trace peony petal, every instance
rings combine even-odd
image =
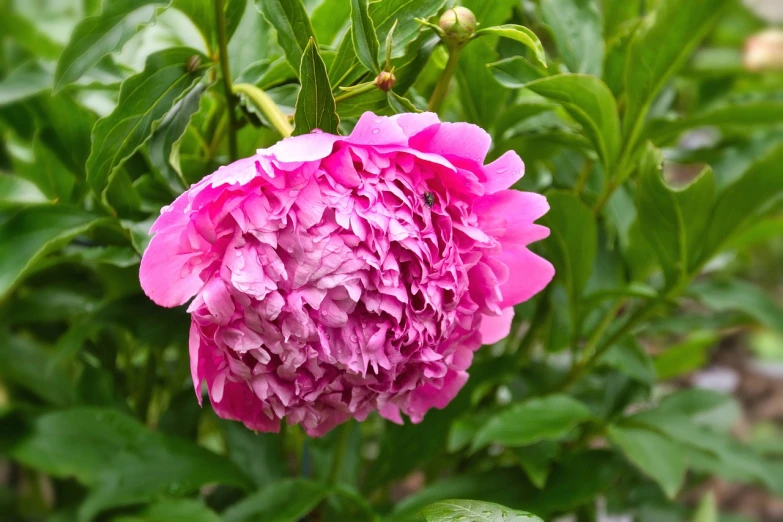
[[[523,176],[525,171],[525,166],[518,154],[513,151],[508,151],[495,161],[482,168],[486,179],[487,180],[483,183],[487,194],[492,194],[509,188]]]
[[[381,144],[385,146],[394,145],[405,146],[408,142],[408,138],[401,128],[392,118],[384,116],[377,116],[370,112],[364,112],[354,128],[347,141],[353,144],[368,145]]]
[[[491,138],[488,133],[476,125],[465,123],[442,123],[438,126],[430,126],[410,138],[409,143],[411,147],[425,152],[439,154],[448,158],[453,157],[471,161],[479,165],[483,164],[491,144]]]
[[[140,267],[140,280],[141,286],[147,296],[160,306],[173,307],[182,305],[199,292],[204,285],[199,273],[191,264],[195,257],[194,253],[179,253],[180,247],[179,231],[174,230],[159,233],[154,236],[143,256]]]
[[[482,319],[480,331],[482,344],[486,345],[493,344],[503,339],[508,336],[511,330],[511,326],[514,315],[514,311],[513,307],[508,307],[503,309],[501,315],[495,316],[489,315],[485,315]]]
[[[507,265],[510,272],[508,281],[500,288],[503,298],[500,304],[501,307],[513,306],[529,299],[544,288],[552,279],[554,275],[554,268],[550,262],[529,251],[526,247],[521,247],[503,251],[497,259]]]

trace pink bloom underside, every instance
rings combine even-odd
[[[417,423],[430,407],[444,408],[464,384],[474,350],[508,336],[515,305],[530,298],[547,285],[554,273],[550,263],[528,250],[528,244],[546,237],[549,229],[533,223],[549,209],[544,196],[509,189],[525,172],[521,159],[513,151],[484,166],[491,138],[479,127],[463,123],[442,123],[431,113],[379,117],[365,112],[350,136],[342,137],[319,132],[286,139],[252,157],[238,161],[204,178],[165,209],[150,231],[155,234],[141,263],[140,280],[145,291],[159,306],[180,306],[195,296],[188,310],[192,316],[190,343],[192,375],[197,391],[205,378],[214,409],[223,417],[240,420],[254,430],[277,431],[280,419],[302,424],[309,434],[318,436],[351,417],[361,420],[374,410],[398,423],[403,412]]]

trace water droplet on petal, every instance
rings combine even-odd
[[[293,246],[290,246],[286,249],[289,254],[290,254],[294,252],[294,250]]]
[[[353,333],[350,337],[350,339],[352,342],[356,342],[358,341],[358,337],[354,334]]]
[[[502,168],[498,168],[496,171],[497,174],[504,174],[502,173],[506,172],[507,168],[503,167]]]
[[[381,131],[380,130],[379,128],[375,128],[372,130],[372,134],[377,134]]]
[[[322,316],[326,316],[328,312],[325,310],[321,310],[321,314]]]
[[[235,254],[237,258],[241,257],[242,256],[242,252],[238,250],[234,252],[236,253]]]

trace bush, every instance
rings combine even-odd
[[[783,494],[781,446],[734,437],[740,407],[731,395],[687,385],[721,343],[752,338],[766,357],[779,357],[783,312],[774,295],[781,257],[783,79],[775,36],[756,15],[734,0],[463,0],[459,11],[443,0],[106,0],[12,0],[2,3],[3,49],[0,72],[0,453],[0,509],[9,520],[291,521],[304,520],[469,521],[549,519],[573,513],[580,522],[618,513],[639,520],[717,520],[715,496],[708,489],[719,478]],[[162,309],[143,295],[137,274],[150,227],[164,205],[220,166],[314,127],[347,135],[365,111],[386,115],[430,109],[444,120],[474,122],[494,139],[489,161],[512,149],[524,159],[527,172],[515,188],[545,194],[551,208],[541,221],[552,234],[532,248],[556,267],[555,280],[542,292],[517,308],[510,336],[477,352],[465,386],[447,408],[429,411],[421,424],[396,425],[373,414],[364,422],[349,421],[321,438],[308,438],[298,425],[283,426],[280,434],[255,433],[198,405],[190,378],[187,315],[184,308]],[[747,40],[749,61],[743,65],[741,48]]]

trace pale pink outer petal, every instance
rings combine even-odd
[[[143,290],[156,304],[166,307],[173,307],[182,305],[199,292],[204,285],[197,271],[187,271],[186,266],[193,257],[194,253],[180,253],[180,232],[176,229],[161,232],[155,235],[151,241],[142,259],[140,267],[140,282]]]
[[[482,164],[491,145],[491,137],[487,132],[474,124],[461,123],[441,123],[440,125],[427,127],[417,134],[411,137],[409,144],[412,148],[431,153],[442,155],[447,158],[458,158],[471,161],[478,165]]]
[[[511,325],[514,315],[514,311],[513,307],[508,307],[503,309],[501,315],[495,316],[485,315],[482,320],[480,331],[482,344],[493,344],[508,336],[511,330]]]
[[[554,275],[554,268],[550,262],[531,252],[526,247],[518,247],[503,251],[497,259],[507,265],[510,271],[509,280],[500,288],[503,298],[500,304],[501,307],[511,306],[526,301],[539,292],[551,281]]]

